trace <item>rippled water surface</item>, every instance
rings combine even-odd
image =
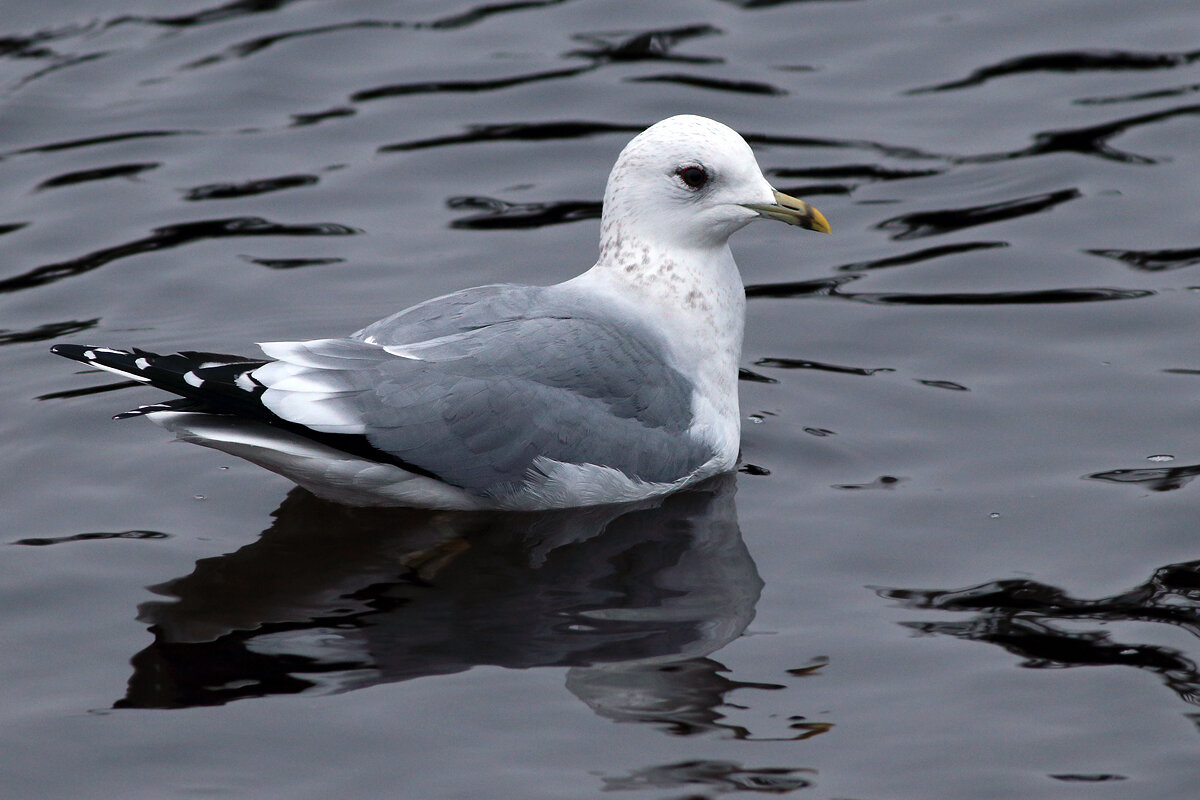
[[[691,798],[760,793],[820,798],[1191,798],[1200,768],[1200,272],[1200,13],[1192,0],[704,2],[332,2],[317,0],[7,2],[0,23],[0,486],[3,691],[0,695],[0,773],[5,797]],[[733,240],[750,296],[742,388],[743,464],[739,474],[654,504],[549,515],[465,515],[350,510],[313,499],[281,478],[211,450],[175,445],[155,426],[107,418],[159,395],[50,356],[54,341],[251,353],[253,341],[338,335],[432,295],[486,282],[559,282],[593,263],[604,177],[621,147],[638,129],[680,111],[720,118],[747,135],[774,184],[821,207],[835,236],[755,224]]]

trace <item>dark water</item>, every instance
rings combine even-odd
[[[3,688],[0,698],[0,779],[5,797],[688,798],[760,793],[822,798],[1192,798],[1200,769],[1200,261],[1200,13],[1193,2],[878,2],[336,2],[332,1],[8,3],[0,20],[0,485]],[[212,451],[172,445],[154,426],[107,417],[157,396],[49,356],[53,341],[248,352],[252,341],[338,335],[431,295],[490,281],[555,283],[593,263],[603,177],[633,132],[677,112],[705,113],[743,131],[776,186],[819,205],[836,232],[827,238],[756,224],[733,241],[749,290],[742,474],[649,506],[539,517],[349,511],[317,501],[275,476]]]

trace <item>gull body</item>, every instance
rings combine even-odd
[[[663,494],[735,468],[740,436],[737,377],[744,329],[745,293],[727,240],[754,219],[769,218],[827,233],[830,228],[816,208],[775,191],[763,176],[749,145],[731,128],[702,117],[687,115],[667,118],[635,137],[621,152],[605,186],[599,260],[577,277],[549,287],[498,285],[473,288],[430,300],[379,321],[343,339],[262,343],[267,360],[193,352],[168,355],[61,344],[55,353],[177,393],[181,399],[141,407],[118,417],[145,415],[183,440],[222,450],[283,475],[320,496],[344,503],[438,508],[538,510],[631,501]]]

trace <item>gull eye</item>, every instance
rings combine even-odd
[[[688,166],[680,169],[677,173],[682,181],[688,186],[694,189],[699,189],[705,186],[708,180],[708,175],[704,168],[697,166]]]

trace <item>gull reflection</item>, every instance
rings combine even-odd
[[[468,670],[475,665],[568,667],[566,686],[598,713],[612,719],[655,723],[676,734],[721,729],[745,736],[740,728],[723,723],[719,708],[727,691],[747,686],[723,676],[724,666],[707,657],[742,634],[752,618],[762,584],[736,522],[733,476],[722,476],[690,490],[643,503],[533,514],[465,513],[355,509],[325,502],[296,489],[274,513],[274,521],[258,540],[232,553],[199,561],[191,573],[151,589],[169,599],[143,603],[138,612],[156,639],[132,659],[134,671],[119,707],[172,708],[221,704],[238,699],[288,693],[346,691],[377,684]]]

